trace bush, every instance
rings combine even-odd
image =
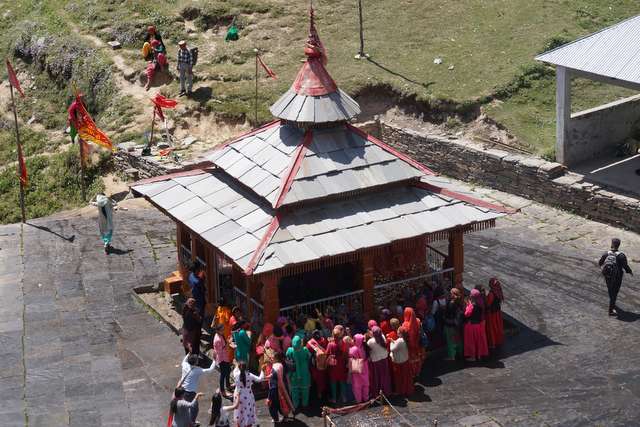
[[[538,51],[539,54],[555,49],[572,41],[572,40],[567,37],[558,35],[559,36],[554,36],[550,38],[545,41],[544,46],[540,51]]]

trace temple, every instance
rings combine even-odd
[[[376,306],[399,301],[405,289],[426,284],[462,286],[464,259],[464,234],[495,226],[495,219],[507,213],[505,209],[443,187],[432,170],[349,124],[360,111],[359,104],[339,88],[326,69],[327,56],[319,37],[311,14],[309,36],[304,49],[306,58],[292,86],[270,109],[275,120],[216,148],[207,158],[208,163],[197,169],[137,182],[132,187],[133,193],[143,197],[177,223],[178,267],[186,278],[186,267],[196,259],[206,266],[207,310],[211,311],[220,297],[241,307],[255,322],[270,321],[294,311],[313,313],[316,308],[339,307],[371,314]],[[432,247],[436,242],[446,249],[438,251]]]

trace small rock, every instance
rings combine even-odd
[[[30,125],[36,121],[36,120],[35,116],[32,116],[27,122],[28,125]]]
[[[159,149],[163,149],[170,148],[170,144],[169,144],[165,142],[161,142],[157,144],[157,148]]]
[[[448,70],[454,70],[455,66],[454,68],[454,65],[452,65],[448,67]]]
[[[107,43],[113,50],[120,49],[121,47],[121,46],[120,42],[114,40]]]
[[[138,180],[139,178],[139,173],[138,169],[133,168],[129,168],[124,171],[124,172],[127,177],[133,180]]]
[[[437,65],[442,64],[443,61],[442,58],[441,58],[438,57],[433,60],[433,63]]]
[[[182,145],[183,147],[187,147],[191,145],[197,141],[196,137],[190,136],[184,139],[183,138]]]

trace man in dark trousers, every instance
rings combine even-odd
[[[609,296],[609,307],[608,311],[610,316],[617,316],[616,303],[617,296],[621,286],[624,272],[633,275],[632,271],[630,268],[625,254],[619,250],[621,242],[619,238],[612,238],[611,249],[603,254],[599,261],[600,266],[607,285]]]

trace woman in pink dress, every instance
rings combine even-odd
[[[483,297],[478,289],[472,289],[470,295],[470,299],[466,306],[464,314],[465,318],[464,333],[464,356],[469,361],[475,361],[489,354],[488,349],[486,333],[483,321],[483,311],[481,307],[481,300]]]
[[[349,364],[350,368],[352,389],[356,402],[359,403],[363,402],[369,399],[369,373],[367,355],[364,345],[365,339],[364,335],[360,334],[356,334],[354,337],[354,345],[349,350]]]

